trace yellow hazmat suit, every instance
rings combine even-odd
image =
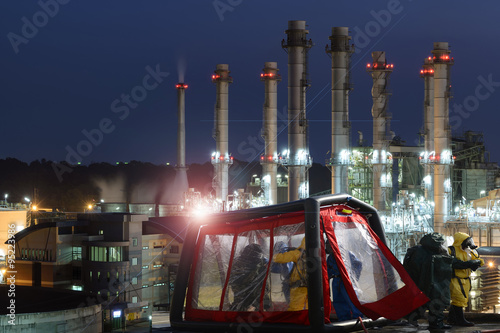
[[[307,287],[304,283],[307,274],[305,264],[301,258],[301,256],[305,255],[305,237],[298,248],[294,250],[282,253],[276,254],[273,257],[273,261],[277,263],[283,263],[294,262],[294,267],[290,275],[290,303],[288,309],[290,311],[298,311],[308,309],[307,296]]]
[[[471,287],[470,276],[472,271],[469,267],[465,269],[454,269],[454,276],[451,281],[450,287],[451,297],[451,305],[453,305],[462,308],[467,306],[469,294]],[[478,259],[481,261],[480,266],[484,266],[484,260],[478,257],[477,253],[473,250],[468,252],[462,248],[462,243],[471,236],[465,233],[459,232],[454,234],[454,241],[453,246],[455,250],[455,257],[459,260],[465,262]],[[449,250],[450,254],[453,254],[450,248]]]

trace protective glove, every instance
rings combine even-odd
[[[477,259],[475,260],[471,260],[467,261],[469,268],[475,271],[481,266],[481,260]]]

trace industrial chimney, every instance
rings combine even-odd
[[[277,62],[266,62],[261,78],[265,85],[265,100],[263,110],[263,121],[262,136],[265,142],[265,151],[263,156],[261,156],[261,163],[263,170],[262,180],[261,184],[265,194],[267,204],[272,205],[277,203],[277,171],[278,167],[277,134],[277,85],[281,81],[281,77],[278,73]]]
[[[422,164],[424,165],[424,182],[425,198],[428,202],[433,200],[433,168],[431,160],[429,158],[434,150],[434,68],[431,56],[425,59],[424,64],[420,72],[420,75],[424,80],[424,152],[421,157]]]
[[[388,98],[390,94],[388,88],[390,75],[393,70],[393,64],[387,64],[385,56],[385,52],[380,51],[372,52],[373,63],[367,65],[367,71],[371,74],[373,81],[372,94],[373,104],[372,108],[373,124],[373,152],[372,156],[373,180],[373,203],[375,208],[380,211],[385,211],[387,208],[387,197],[388,189],[392,187],[392,184],[390,175],[392,162],[392,158],[389,152],[389,144],[392,139],[392,135],[390,131],[390,115],[385,111],[387,110]]]
[[[228,192],[228,169],[232,162],[232,158],[228,151],[228,87],[233,81],[229,74],[228,64],[218,64],[212,76],[212,81],[216,86],[215,122],[214,127],[213,136],[216,142],[216,150],[212,155],[211,160],[215,170],[215,176],[213,182],[213,187],[216,193],[216,199],[222,211],[226,210],[226,204]]]
[[[178,120],[177,143],[177,160],[175,184],[175,193],[173,196],[173,202],[182,202],[184,194],[188,189],[188,183],[186,162],[185,133],[185,91],[188,87],[188,85],[183,83],[176,84],[178,104]]]
[[[439,232],[443,232],[445,219],[450,210],[452,193],[451,178],[451,165],[454,163],[451,148],[451,134],[449,126],[449,109],[450,87],[450,70],[454,60],[450,56],[449,46],[447,42],[435,42],[433,51],[432,49],[434,68],[434,156],[430,156],[434,163],[434,231]]]
[[[331,55],[332,65],[332,139],[331,158],[325,163],[331,167],[332,174],[331,183],[332,193],[348,193],[348,168],[350,157],[350,128],[348,102],[349,93],[351,89],[349,80],[350,62],[350,57],[354,50],[350,42],[351,38],[347,27],[332,27],[332,34],[329,38],[331,42],[330,48],[326,47],[326,52]]]
[[[288,179],[288,200],[293,201],[308,197],[309,193],[308,170],[312,164],[312,160],[309,154],[307,131],[306,106],[306,91],[309,86],[307,68],[308,56],[308,51],[313,45],[311,40],[307,40],[307,36],[308,32],[305,21],[288,21],[288,28],[285,32],[287,35],[287,40],[282,40],[282,46],[288,54],[288,150],[284,157],[283,163],[288,169],[289,174]]]

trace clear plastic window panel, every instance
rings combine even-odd
[[[354,289],[361,304],[375,302],[405,286],[399,275],[380,250],[376,242],[370,235],[365,226],[358,223],[341,223],[333,222],[333,227],[341,255]]]
[[[225,283],[234,235],[230,234],[224,234],[222,235],[205,235],[201,245],[195,272],[195,280],[193,284],[192,301],[192,305],[194,309],[214,310],[218,310],[220,305],[220,300],[222,296],[222,291]]]
[[[230,311],[249,311],[270,310],[271,306],[270,299],[270,288],[269,283],[266,279],[267,268],[269,263],[270,241],[270,230],[252,230],[238,235],[229,279],[224,300],[223,310]],[[262,310],[261,307],[261,294],[262,296]]]
[[[269,278],[270,300],[274,311],[287,311],[290,305],[290,295],[291,287],[290,280],[293,268],[297,264],[292,261],[284,263],[280,263],[272,261],[269,272]],[[289,225],[278,227],[274,229],[274,246],[272,255],[273,259],[277,254],[281,254],[292,251],[300,246],[305,235],[304,223]]]

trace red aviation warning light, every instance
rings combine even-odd
[[[187,89],[188,87],[188,85],[183,83],[179,83],[174,86],[178,89]]]
[[[279,75],[278,74],[270,73],[262,73],[260,74],[261,78],[271,78],[275,77],[279,78]]]

